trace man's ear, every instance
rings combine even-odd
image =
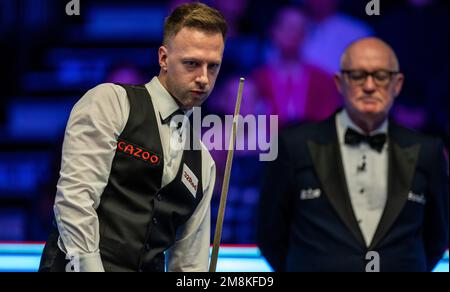
[[[395,97],[399,96],[403,86],[405,78],[404,74],[400,73],[397,75],[397,79],[395,84],[394,91]]]
[[[337,72],[337,73],[334,74],[334,79],[336,87],[338,91],[341,95],[343,95],[342,80],[343,82],[342,78],[343,78],[342,74]]]
[[[159,64],[162,70],[167,71],[168,63],[167,65],[168,52],[167,47],[163,45],[159,48],[158,53]]]

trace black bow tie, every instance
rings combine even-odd
[[[345,134],[345,144],[350,145],[357,145],[364,142],[370,145],[371,148],[379,152],[381,152],[385,143],[386,143],[387,139],[387,135],[385,134],[379,134],[371,136],[369,136],[363,135],[350,128],[348,128]]]

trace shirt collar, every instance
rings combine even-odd
[[[145,85],[150,94],[153,102],[156,108],[160,115],[161,121],[165,120],[178,111],[181,110],[174,98],[161,83],[156,75],[150,82]],[[192,109],[187,111],[183,111],[185,116],[189,117],[192,113]]]
[[[352,121],[346,109],[344,109],[338,116],[339,123],[344,132],[345,133],[348,128],[350,128],[356,131],[361,134],[366,135],[365,131],[364,131]],[[378,134],[387,134],[388,130],[388,119],[385,119],[385,121],[378,128],[368,134],[371,136]]]
[[[352,121],[346,109],[345,108],[342,112],[338,113],[337,117],[338,127],[339,139],[341,142],[344,141],[345,132],[346,132],[348,128],[350,128],[361,134],[366,135],[366,133]],[[372,136],[378,134],[387,134],[388,131],[389,121],[387,118],[381,125],[380,127],[373,131],[368,135]]]

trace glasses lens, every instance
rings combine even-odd
[[[381,84],[385,84],[390,81],[391,75],[391,73],[386,71],[381,70],[373,73],[374,79],[380,83]]]
[[[366,81],[369,75],[373,78],[374,82],[379,86],[386,86],[391,80],[392,75],[396,73],[394,73],[386,70],[379,70],[371,73],[361,70],[350,70],[348,71],[344,71],[347,75],[349,79],[353,84],[358,85],[364,84]]]
[[[348,75],[350,79],[351,80],[358,83],[360,82],[364,82],[367,76],[367,73],[363,71],[357,70],[353,71],[349,71],[348,74]]]

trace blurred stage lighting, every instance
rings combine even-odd
[[[272,269],[257,247],[250,245],[223,245],[220,250],[217,268],[217,272],[272,272]],[[4,243],[0,245],[0,272],[36,272],[39,266],[40,260],[44,245],[41,243]],[[433,271],[435,272],[449,272],[449,257],[448,250],[443,258]]]

